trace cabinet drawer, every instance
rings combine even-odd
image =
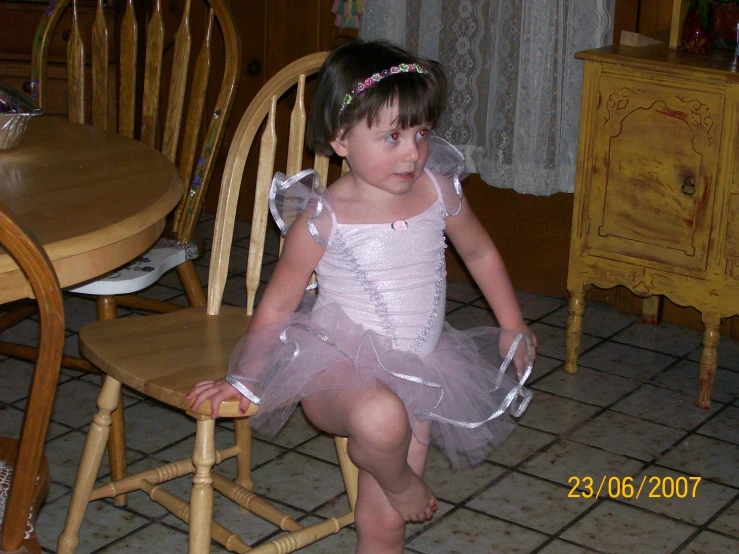
[[[603,73],[598,86],[599,100],[592,132],[593,154],[592,180],[587,201],[589,224],[586,232],[585,247],[597,256],[634,258],[694,271],[706,271],[724,98],[721,94],[685,89],[673,84]]]

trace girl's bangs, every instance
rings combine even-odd
[[[441,112],[440,105],[440,99],[428,82],[423,86],[397,86],[395,91],[398,107],[398,126],[404,129],[424,124],[433,124],[438,120]]]
[[[443,99],[436,87],[426,75],[406,75],[397,77],[395,82],[382,83],[373,91],[368,91],[361,107],[357,110],[358,120],[365,119],[370,128],[382,110],[397,103],[398,107],[398,116],[396,123],[397,127],[404,129],[424,124],[434,124],[439,118],[443,109]]]

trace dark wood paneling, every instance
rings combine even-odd
[[[463,187],[464,193],[482,223],[495,242],[505,261],[515,287],[521,290],[529,290],[561,297],[565,296],[573,195],[560,193],[545,197],[520,194],[512,190],[492,187],[483,182],[479,175],[473,174],[466,179]],[[448,268],[449,278],[453,280],[466,279],[466,272],[461,267],[454,253],[448,257],[449,264]]]
[[[615,8],[613,42],[618,43],[620,39],[621,30],[636,32],[638,24],[640,0],[617,0]]]
[[[334,16],[331,12],[332,0],[310,0],[303,2],[256,0],[245,0],[232,3],[232,9],[242,37],[244,66],[230,122],[207,196],[206,209],[212,212],[216,210],[221,178],[227,152],[241,116],[263,84],[278,71],[296,59],[314,52],[331,49],[346,36],[356,36],[358,31],[350,29],[338,29],[333,26]],[[237,219],[248,220],[252,217],[253,203],[252,198],[258,158],[258,148],[252,148],[247,160],[237,214]],[[277,120],[278,136],[288,127],[289,114],[294,102],[287,96],[279,103]],[[286,155],[284,145],[278,143],[276,167],[284,169],[284,159]],[[250,61],[253,69],[260,65],[260,71],[254,76],[249,71]],[[309,83],[306,101],[313,97],[310,93],[313,84]],[[215,91],[211,91],[212,102],[215,98]],[[260,134],[255,139],[255,144],[259,144]],[[214,72],[218,62],[214,58]]]
[[[639,0],[640,8],[638,32],[647,35],[670,29],[672,13],[673,0]]]

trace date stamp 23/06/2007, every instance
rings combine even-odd
[[[633,498],[638,499],[642,495],[649,498],[696,498],[698,486],[703,478],[696,476],[681,476],[677,477],[665,476],[644,476],[636,481],[633,477],[604,476],[600,480],[591,476],[572,476],[567,480],[572,487],[568,494],[568,498],[599,498],[606,497],[614,499],[618,498],[629,499]]]

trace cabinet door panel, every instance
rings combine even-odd
[[[723,95],[697,92],[619,76],[604,74],[599,85],[600,99],[594,133],[594,164],[586,248],[606,255],[615,254],[697,271],[705,271],[710,230],[713,191],[711,185],[715,178],[720,133],[719,124],[723,108]]]

